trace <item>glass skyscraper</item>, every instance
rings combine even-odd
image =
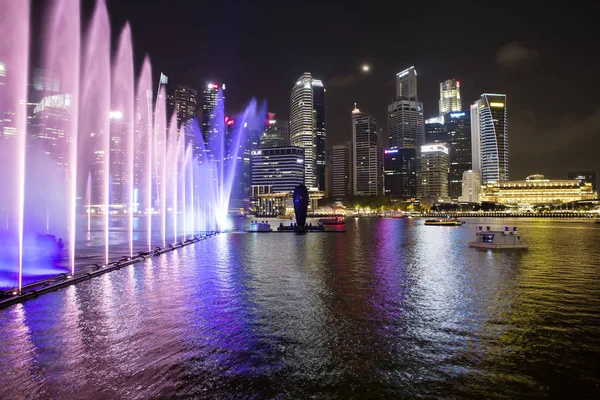
[[[473,163],[473,170],[479,167],[481,172],[482,184],[505,181],[509,179],[508,139],[507,128],[507,118],[506,95],[485,93],[481,95],[481,98],[471,106]]]
[[[304,73],[297,81],[292,90],[290,101],[290,142],[292,146],[300,147],[304,150],[305,162],[305,185],[310,189],[324,190],[325,180],[325,142],[326,136],[324,110],[324,98],[325,88],[320,80],[313,79],[310,73]]]
[[[352,112],[353,141],[352,145],[353,169],[353,194],[368,196],[384,194],[383,179],[383,152],[377,133],[376,120],[356,108]]]
[[[440,83],[439,115],[444,115],[450,112],[458,112],[462,111],[462,103],[460,93],[460,82],[454,79],[450,79]]]

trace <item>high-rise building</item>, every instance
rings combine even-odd
[[[462,182],[463,172],[472,169],[471,138],[471,129],[469,115],[465,112],[453,112],[449,113],[444,116],[444,126],[448,137],[447,142],[449,149],[449,158],[450,162],[449,177],[449,195],[452,200],[456,200],[462,195]]]
[[[416,101],[402,100],[397,100],[388,106],[388,135],[390,147],[405,148],[419,148],[424,142],[423,108],[422,103]]]
[[[481,172],[481,149],[480,126],[480,112],[481,100],[477,100],[470,106],[471,126],[471,139],[472,161],[472,170]]]
[[[585,183],[591,183],[594,192],[597,192],[597,188],[596,171],[569,171],[568,174],[568,179],[578,180],[581,185]]]
[[[316,140],[316,170],[317,186],[320,191],[325,191],[325,175],[326,153],[325,149],[326,139],[325,116],[325,89],[321,80],[313,79],[312,85],[313,87],[314,120],[315,124]]]
[[[394,148],[384,150],[384,178],[385,194],[406,199],[414,198],[416,193],[416,174],[417,172],[416,149],[412,148],[406,148],[402,149]]]
[[[403,71],[396,74],[396,98],[401,99],[412,100],[417,101],[417,73],[415,68],[412,65],[411,67]]]
[[[509,179],[508,140],[507,127],[507,118],[506,95],[502,94],[494,94],[484,93],[481,98],[471,106],[472,124],[472,140],[477,143],[473,143],[473,169],[480,166],[482,181],[484,185],[495,182],[505,181]],[[475,162],[476,157],[480,162]],[[478,154],[474,152],[478,150]]]
[[[297,186],[304,183],[304,153],[302,149],[297,147],[287,146],[253,150],[251,152],[252,180],[252,186],[271,186],[269,193],[286,193],[291,194]]]
[[[448,137],[445,124],[444,126],[444,116],[437,117],[431,118],[425,120],[425,142],[430,143],[437,143],[444,144],[448,142]]]
[[[458,112],[462,111],[462,103],[460,93],[460,82],[454,79],[450,79],[440,83],[439,115],[444,115],[451,112]]]
[[[53,163],[66,169],[69,161],[68,152],[69,143],[72,138],[70,130],[71,94],[63,94],[44,97],[38,104],[33,113],[29,128],[31,135],[31,145],[37,147],[50,157]]]
[[[384,194],[383,179],[383,153],[381,145],[379,141],[375,119],[362,112],[356,108],[352,111],[352,119],[353,139],[352,143],[353,189],[353,195],[374,196]]]
[[[127,191],[127,172],[125,164],[127,125],[124,121],[122,112],[118,111],[111,111],[110,116],[110,164],[108,168],[110,175],[110,204],[118,204],[125,203]]]
[[[325,169],[325,141],[326,137],[324,109],[324,98],[325,88],[320,80],[313,79],[310,73],[304,73],[298,80],[292,90],[290,101],[290,145],[304,149],[305,161],[305,184],[310,189],[324,190]]]
[[[289,146],[289,120],[276,119],[274,113],[268,113],[268,117],[265,123],[265,128],[260,137],[260,148],[280,147]]]
[[[421,167],[419,175],[420,194],[421,198],[429,198],[435,201],[443,201],[448,199],[448,180],[449,158],[449,151],[446,146],[439,144],[430,144],[421,147]]]
[[[203,92],[202,121],[202,128],[201,126],[204,141],[210,143],[210,140],[215,138],[218,134],[218,128],[216,123],[217,111],[218,107],[223,105],[220,103],[225,101],[225,84],[220,85],[215,83],[208,83]],[[219,96],[219,92],[221,89],[222,96]]]
[[[351,188],[353,181],[351,175],[351,144],[347,142],[347,144],[332,146],[333,156],[332,166],[333,172],[333,197],[341,197],[348,196],[352,193]]]
[[[475,203],[479,202],[479,196],[481,189],[481,176],[479,171],[469,170],[463,171],[462,182],[462,193],[458,200],[461,202],[466,202]]]
[[[198,139],[194,137],[195,132],[190,125],[195,117],[197,109],[198,95],[196,90],[184,85],[177,85],[171,93],[167,97],[167,108],[169,111],[168,115],[170,118],[171,112],[177,114],[177,123],[179,128],[184,127],[185,142],[186,148],[190,143],[193,149],[194,157],[200,153],[200,144],[196,142]]]

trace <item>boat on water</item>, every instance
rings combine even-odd
[[[335,216],[337,217],[319,219],[319,224],[326,225],[341,225],[345,224],[345,220],[343,216]]]
[[[483,226],[478,226],[475,235],[475,241],[469,242],[469,247],[472,247],[488,249],[527,249],[529,245],[525,244],[517,231],[517,227],[510,228],[506,225],[503,230],[497,229],[491,229],[488,225],[484,231]]]
[[[464,221],[459,220],[455,218],[436,218],[432,219],[427,219],[424,224],[426,225],[443,226],[459,226],[465,223]]]
[[[260,221],[262,222],[256,221],[252,221],[249,228],[246,229],[247,232],[272,232],[272,229],[270,225],[267,221]]]

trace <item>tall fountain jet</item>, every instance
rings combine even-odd
[[[243,163],[244,137],[250,129],[260,131],[263,119],[254,99],[238,117],[235,131],[225,140],[224,105],[222,94],[217,105],[209,142],[205,143],[196,119],[177,126],[177,115],[166,115],[166,79],[153,87],[151,59],[146,55],[140,71],[134,71],[132,31],[128,23],[122,28],[116,48],[112,49],[110,23],[105,0],[97,0],[90,20],[82,28],[80,0],[48,0],[41,37],[31,40],[40,44],[43,73],[29,83],[30,0],[0,0],[0,181],[3,186],[0,192],[0,288],[20,292],[27,283],[64,272],[74,274],[82,256],[99,256],[105,266],[112,259],[129,256],[190,237],[198,231],[225,230],[230,197],[238,163]],[[42,90],[41,99],[27,99],[28,83]]]

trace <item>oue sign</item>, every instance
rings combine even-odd
[[[262,151],[260,150],[253,150],[252,152],[251,150],[251,155],[262,155]]]

